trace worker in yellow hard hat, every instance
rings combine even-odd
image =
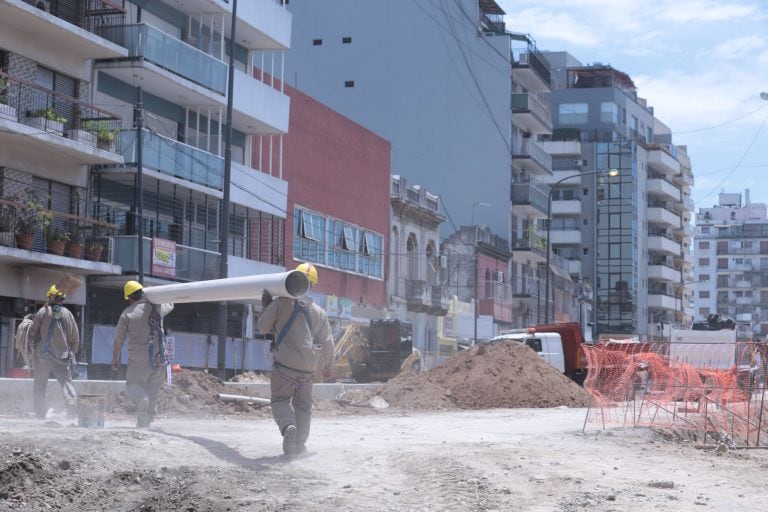
[[[76,372],[76,364],[75,355],[79,348],[80,340],[79,330],[73,314],[62,305],[67,296],[53,284],[46,293],[47,301],[34,315],[28,333],[28,341],[34,348],[34,381],[33,385],[34,407],[36,415],[39,419],[45,419],[47,411],[46,398],[46,391],[49,375],[52,371],[62,388],[67,402],[67,418],[73,418],[75,413],[77,394],[72,382]]]
[[[115,373],[119,370],[123,343],[128,339],[128,363],[126,373],[126,392],[137,407],[137,428],[148,428],[154,417],[156,404],[161,384],[165,381],[168,361],[165,354],[165,334],[163,326],[163,318],[173,310],[173,304],[151,304],[145,296],[143,285],[137,281],[132,280],[126,282],[123,288],[123,296],[129,303],[122,313],[117,323],[113,345],[112,369]]]
[[[270,382],[272,415],[283,437],[283,452],[289,456],[305,452],[310,429],[312,400],[313,376],[319,362],[324,376],[329,375],[334,361],[334,349],[330,326],[324,310],[309,298],[278,297],[274,299],[267,293],[262,296],[263,311],[256,322],[260,333],[273,335],[271,350],[274,362]],[[311,284],[318,284],[318,275],[315,266],[309,263],[302,263],[295,268],[306,274]]]

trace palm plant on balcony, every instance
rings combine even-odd
[[[111,151],[114,151],[114,144],[119,130],[115,129],[111,129],[108,122],[104,120],[99,121],[86,121],[83,126],[85,130],[93,133],[96,135],[97,143],[97,147]]]
[[[27,250],[31,249],[35,233],[41,231],[47,231],[49,227],[53,222],[54,218],[52,213],[46,209],[45,205],[36,198],[32,198],[26,201],[23,207],[17,208],[16,215],[16,242],[19,247]]]
[[[73,223],[71,227],[71,236],[68,245],[68,253],[71,258],[82,258],[84,250],[86,238],[85,226],[79,223]]]

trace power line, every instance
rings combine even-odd
[[[703,128],[687,131],[674,132],[670,135],[678,135],[687,134],[698,133],[715,129],[731,124],[747,117],[763,109],[768,107],[768,105],[762,105],[762,106],[743,115],[714,126]]]

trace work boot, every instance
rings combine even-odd
[[[306,451],[306,447],[304,443],[296,443],[294,453],[296,455],[304,454]]]
[[[138,404],[137,411],[137,423],[136,428],[140,428],[142,429],[150,427],[149,404],[149,400],[145,397],[140,400]]]
[[[66,419],[71,420],[76,418],[77,416],[77,409],[76,402],[74,401],[69,401],[66,408]]]
[[[296,447],[296,440],[297,430],[296,426],[292,425],[288,425],[284,430],[283,435],[283,452],[287,455],[291,455],[295,453]]]

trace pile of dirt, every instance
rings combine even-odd
[[[586,391],[543,360],[525,344],[510,342],[476,346],[451,358],[441,365],[421,374],[411,373],[402,374],[383,386],[379,394],[392,406],[407,409],[444,409],[537,408],[563,406],[581,407],[589,405],[589,396]]]
[[[240,414],[254,414],[259,415],[259,411],[265,408],[242,402],[224,402],[217,398],[218,393],[233,393],[225,387],[222,380],[206,372],[184,369],[179,374],[174,374],[171,387],[162,385],[158,399],[157,410],[157,415],[185,415],[214,416]],[[123,391],[115,399],[114,403],[109,406],[109,411],[113,413],[124,413],[131,414],[135,413],[135,406]],[[267,408],[265,415],[270,415],[269,409]]]
[[[247,383],[270,383],[270,376],[268,373],[250,372],[246,372],[241,374],[236,375],[229,380],[230,382]]]

